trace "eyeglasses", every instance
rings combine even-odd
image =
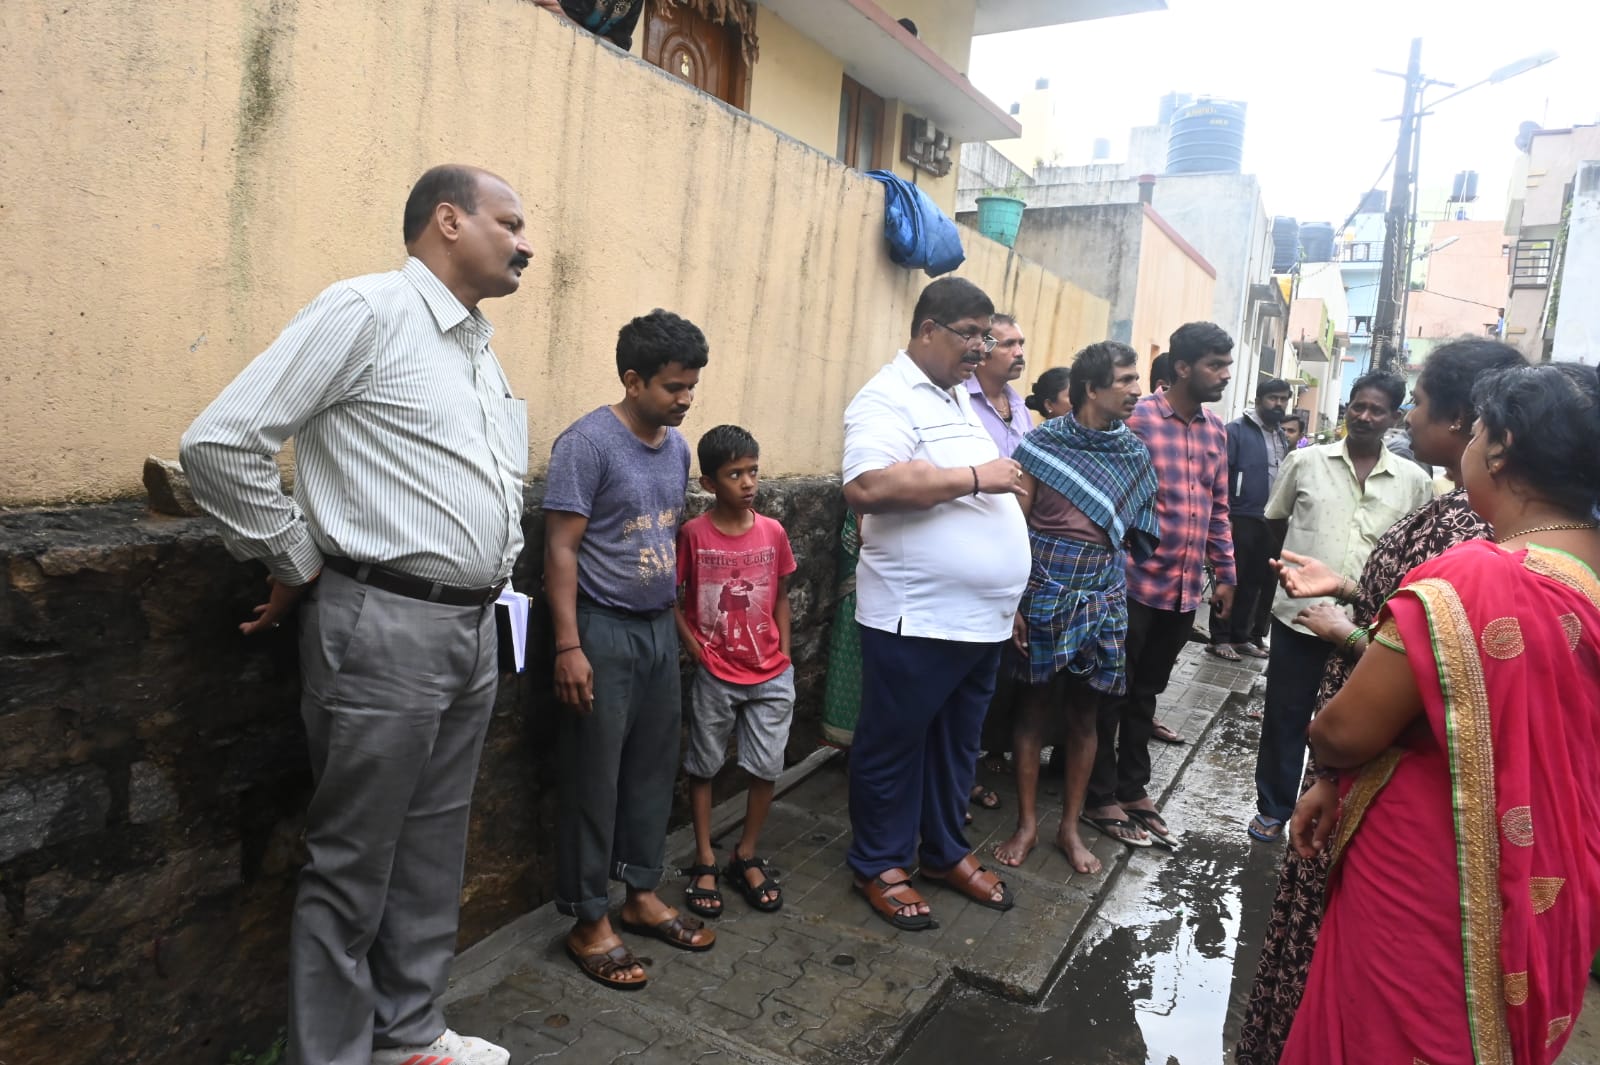
[[[956,336],[969,346],[976,342],[984,353],[991,353],[998,343],[998,339],[991,335],[974,332],[969,334],[955,329],[930,317],[929,321]]]

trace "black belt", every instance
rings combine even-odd
[[[372,563],[361,563],[341,556],[323,556],[326,567],[361,583],[413,599],[459,606],[480,606],[496,600],[505,585],[503,581],[493,586],[478,588],[463,588],[425,580],[388,569]]]

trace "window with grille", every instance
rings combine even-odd
[[[1512,259],[1512,288],[1546,287],[1550,285],[1554,245],[1553,241],[1547,240],[1519,240],[1515,246]]]

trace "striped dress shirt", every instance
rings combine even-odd
[[[478,310],[469,311],[421,261],[413,257],[399,270],[336,282],[305,307],[275,340],[205,409],[184,435],[179,455],[198,503],[221,524],[226,544],[237,558],[261,558],[275,577],[287,584],[304,584],[320,571],[324,554],[377,563],[415,577],[462,587],[485,587],[506,579],[524,543],[521,522],[528,455],[527,403],[515,398],[489,343],[493,328]],[[291,436],[295,442],[296,481],[292,500],[283,493],[275,457]]]

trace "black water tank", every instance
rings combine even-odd
[[[1288,273],[1300,261],[1299,226],[1295,218],[1285,216],[1275,216],[1272,223],[1273,253],[1273,273]]]
[[[1169,139],[1167,172],[1173,174],[1219,172],[1237,173],[1241,170],[1246,106],[1244,102],[1203,99],[1174,112]]]
[[[1334,245],[1335,229],[1331,223],[1323,222],[1301,224],[1299,237],[1303,252],[1303,261],[1318,263],[1333,261],[1334,256]]]

